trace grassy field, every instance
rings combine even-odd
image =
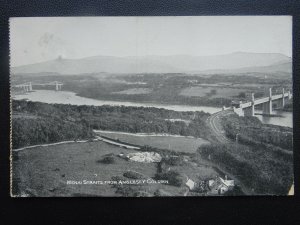
[[[111,180],[111,176],[121,176],[128,169],[134,170],[142,173],[148,176],[154,176],[156,169],[155,164],[144,164],[133,162],[128,162],[123,159],[116,157],[116,163],[107,165],[96,162],[105,155],[111,153],[115,154],[132,152],[132,151],[106,144],[102,142],[91,142],[89,143],[80,143],[36,148],[24,151],[18,153],[18,161],[14,163],[16,173],[21,180],[19,188],[23,192],[41,196],[70,196],[78,194],[83,194],[107,196],[114,196],[116,191],[109,185],[66,185],[67,180],[73,180],[77,181],[88,180]]]
[[[67,180],[78,181],[88,180],[97,181],[111,181],[113,176],[118,176],[124,178],[123,173],[129,170],[137,172],[148,178],[153,178],[157,171],[157,163],[143,163],[128,161],[116,155],[120,153],[129,153],[134,151],[121,148],[106,144],[102,142],[89,142],[87,143],[81,143],[67,144],[45,147],[39,147],[14,153],[13,173],[14,193],[24,196],[119,196],[122,194],[116,193],[116,188],[110,185],[92,184],[88,185],[76,184],[67,184]],[[130,185],[134,188],[139,188],[145,192],[153,194],[159,189],[176,196],[182,196],[186,191],[186,187],[176,187],[171,185],[161,184],[146,184],[141,187]],[[176,168],[180,171],[187,174],[191,173],[192,177],[213,177],[217,174],[213,169],[205,166],[184,166],[181,168]],[[108,164],[99,162],[105,155],[113,153],[114,163]]]
[[[179,152],[191,153],[195,153],[199,146],[200,146],[204,144],[208,144],[209,142],[203,139],[199,138],[182,137],[160,136],[138,136],[134,134],[126,134],[115,132],[117,133],[110,133],[103,131],[96,132],[102,135],[103,136],[122,141],[123,142],[129,143],[131,144],[143,146],[147,145],[153,147],[161,149],[168,149],[173,150]]]
[[[226,98],[234,96],[236,96],[241,92],[246,91],[244,90],[232,88],[228,88],[212,87],[188,87],[190,88],[186,88],[181,91],[180,95],[187,96],[193,96],[204,97],[208,95],[211,98]],[[212,91],[215,90],[216,92],[216,93],[210,96],[211,91]]]

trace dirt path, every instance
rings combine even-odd
[[[72,143],[84,143],[89,141],[87,140],[81,140],[77,141],[65,141],[53,143],[45,144],[43,144],[28,146],[16,149],[12,149],[12,151],[16,152],[28,149],[39,147],[45,147],[58,145]]]
[[[116,140],[112,141],[114,140],[102,137],[96,136],[97,137],[97,141],[98,140],[105,142],[109,144],[115,145],[121,147],[123,147],[129,149],[133,149],[138,150],[142,148],[133,145],[127,144],[126,144],[119,142]]]
[[[65,141],[53,143],[45,144],[36,145],[28,146],[21,148],[17,149],[13,149],[12,151],[17,152],[38,147],[45,147],[58,145],[74,143],[82,143],[89,142],[89,140],[80,140],[76,141]],[[92,140],[95,141],[102,141],[106,143],[121,147],[124,147],[128,149],[134,149],[136,150],[141,148],[139,147],[127,144],[125,144],[115,141],[110,140],[103,137],[96,136],[96,138]]]

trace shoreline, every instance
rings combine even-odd
[[[210,114],[213,114],[221,111],[221,108],[219,108],[208,106],[201,106],[179,105],[168,105],[166,104],[150,105],[146,103],[141,103],[112,101],[104,100],[105,101],[95,99],[82,97],[78,96],[75,92],[63,91],[39,90],[37,90],[23,95],[10,96],[12,100],[21,100],[51,104],[56,104],[73,105],[80,106],[84,105],[89,106],[105,106],[103,105],[112,106],[120,106],[138,108],[138,107],[147,108],[163,109],[172,111],[183,112],[202,112]],[[289,117],[287,120],[285,117],[261,115],[257,113],[256,116],[265,124],[273,124],[275,125],[292,127]],[[277,119],[276,118],[282,118],[283,123],[279,121],[280,122],[273,122],[266,119],[271,118]],[[292,114],[293,112],[285,110],[278,110],[278,111]],[[49,96],[54,96],[50,99]]]
[[[165,103],[138,102],[128,101],[106,100],[102,100],[98,99],[79,96],[77,93],[69,91],[59,91],[57,92],[49,90],[38,90],[31,92],[29,92],[23,95],[11,95],[11,100],[18,100],[29,99],[29,101],[41,102],[51,104],[68,104],[80,106],[80,105],[95,106],[100,106],[107,105],[114,106],[137,107],[165,109],[168,110],[182,112],[200,112],[202,111],[206,113],[212,114],[222,110],[222,107],[209,106],[181,105],[177,104]],[[65,99],[57,99],[57,101],[47,99],[43,101],[40,100],[42,96],[37,96],[37,95],[33,98],[29,96],[32,92],[38,94],[43,94],[49,92],[53,95],[61,93]],[[64,103],[63,100],[67,100]]]
[[[187,107],[207,107],[216,108],[220,108],[220,110],[221,110],[223,106],[213,105],[187,105],[179,101],[169,102],[164,102],[150,101],[146,101],[136,100],[136,101],[132,99],[128,101],[127,100],[125,101],[121,99],[111,99],[95,98],[89,97],[82,95],[79,94],[74,92],[78,97],[86,98],[95,100],[104,101],[110,101],[121,102],[125,102],[139,104],[150,104],[166,106],[171,106],[171,105]]]
[[[277,114],[269,114],[259,113],[255,113],[255,115],[260,115],[266,117],[274,117],[283,118],[284,116]]]

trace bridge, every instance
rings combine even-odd
[[[229,143],[232,141],[226,137],[225,131],[222,124],[222,118],[230,115],[235,113],[241,116],[255,116],[255,106],[261,105],[263,110],[263,114],[272,115],[273,102],[277,102],[279,105],[279,107],[284,107],[286,99],[291,99],[292,95],[289,90],[287,93],[283,88],[281,94],[272,95],[272,90],[270,87],[269,92],[269,96],[255,99],[254,97],[254,93],[251,94],[251,101],[247,101],[243,102],[241,101],[237,104],[235,104],[230,107],[223,107],[222,110],[209,116],[206,121],[207,124],[210,128],[214,137],[221,143]]]
[[[271,115],[272,114],[273,102],[275,102],[280,105],[278,106],[282,108],[283,108],[285,104],[285,100],[287,99],[291,99],[293,95],[289,92],[291,91],[285,92],[284,87],[281,94],[272,95],[272,90],[273,89],[269,88],[269,95],[266,97],[264,97],[256,99],[254,97],[254,93],[251,94],[251,101],[245,102],[239,102],[238,105],[233,106],[229,108],[227,108],[223,107],[223,110],[230,109],[231,109],[236,113],[241,116],[254,116],[255,114],[255,106],[261,105],[263,110],[263,114],[267,115]]]
[[[37,83],[29,82],[21,84],[11,86],[14,87],[21,88],[26,92],[34,91],[33,90],[33,86],[55,86],[55,90],[58,91],[60,91],[62,89],[63,83],[56,81],[52,81],[54,82],[42,83]]]

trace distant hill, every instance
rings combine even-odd
[[[280,63],[281,62],[267,66],[264,66],[248,67],[236,69],[228,70],[215,70],[197,71],[193,73],[208,74],[235,74],[252,73],[256,73],[275,74],[283,73],[286,74],[292,74],[292,62],[288,62]]]
[[[163,56],[133,56],[125,57],[103,56],[97,56],[78,59],[65,59],[59,58],[55,60],[10,68],[13,74],[26,73],[46,73],[73,74],[96,73],[100,73],[102,72],[109,73],[186,73],[204,71],[237,71],[252,72],[248,70],[267,71],[279,70],[291,71],[291,58],[282,54],[274,53],[255,53],[237,52],[232,54],[209,56],[193,56],[185,55]]]

